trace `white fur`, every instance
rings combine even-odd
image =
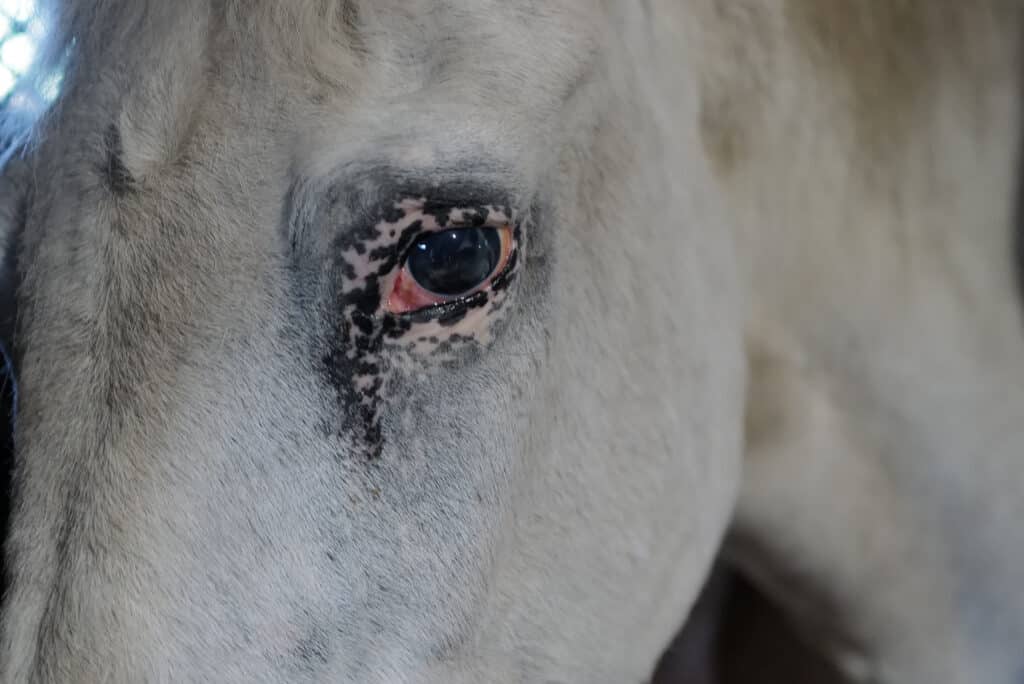
[[[942,18],[925,2],[863,4],[851,31],[840,0],[708,0],[628,2],[459,0],[242,2],[102,0],[58,4],[53,56],[71,49],[64,95],[37,128],[27,161],[33,177],[27,224],[18,235],[20,404],[14,517],[5,553],[13,580],[0,627],[0,680],[7,682],[642,682],[690,607],[731,520],[725,552],[783,601],[810,631],[835,633],[832,649],[853,674],[883,682],[1013,683],[1022,670],[1021,416],[1024,403],[1020,303],[1009,258],[1018,118],[1015,25],[980,0]],[[352,458],[354,435],[324,432],[336,400],[311,351],[331,342],[318,267],[339,225],[312,223],[298,254],[288,252],[286,202],[316,202],[331,185],[372,190],[383,165],[440,182],[467,170],[536,210],[510,323],[477,358],[409,380],[387,408],[385,452],[373,465]],[[116,127],[134,187],[122,196],[104,186],[105,133]],[[900,69],[934,59],[922,92]]]

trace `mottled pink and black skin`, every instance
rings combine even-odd
[[[339,429],[357,434],[366,458],[379,457],[384,437],[380,425],[382,407],[392,398],[396,388],[395,373],[401,374],[409,382],[463,357],[470,346],[477,354],[487,349],[503,319],[504,306],[512,294],[521,259],[523,233],[510,208],[490,206],[461,207],[454,201],[439,201],[423,197],[397,199],[373,225],[347,233],[335,242],[332,272],[340,279],[334,301],[336,321],[329,352],[323,358],[324,369],[337,391],[340,420]],[[483,226],[499,227],[514,224],[512,250],[506,264],[481,288],[471,294],[407,313],[391,313],[385,306],[404,263],[404,256],[419,234],[454,227]]]

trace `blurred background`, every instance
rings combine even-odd
[[[652,684],[842,684],[846,681],[821,657],[810,648],[791,626],[784,615],[748,582],[723,563],[714,569],[688,621],[663,657]]]

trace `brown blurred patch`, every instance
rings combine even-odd
[[[802,642],[780,611],[738,574],[724,568],[718,568],[711,576],[688,622],[663,657],[652,684],[844,684],[845,680],[822,658]]]

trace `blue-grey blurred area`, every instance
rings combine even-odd
[[[5,115],[31,115],[40,111],[56,94],[60,76],[55,74],[47,78],[30,80],[26,78],[35,60],[40,44],[46,33],[45,21],[37,14],[34,0],[0,0],[0,106]]]

